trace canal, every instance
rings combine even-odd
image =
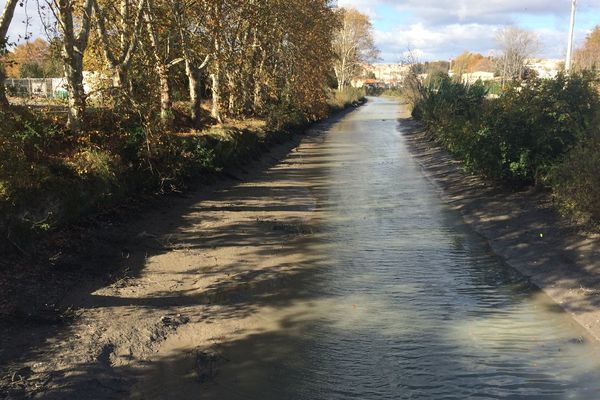
[[[558,306],[492,253],[485,240],[475,234],[445,202],[435,184],[427,180],[407,148],[399,115],[402,106],[392,99],[371,99],[368,104],[310,135],[313,146],[299,148],[291,162],[306,166],[283,172],[303,181],[313,201],[313,218],[307,222],[302,241],[293,245],[307,257],[295,267],[307,271],[285,282],[283,289],[271,295],[256,320],[260,326],[236,340],[219,345],[219,372],[215,379],[201,384],[181,382],[163,370],[159,378],[145,387],[160,399],[167,389],[173,397],[219,399],[592,399],[600,398],[600,354],[598,345]]]

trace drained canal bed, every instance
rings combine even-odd
[[[197,350],[200,333],[183,335],[168,342],[146,377],[139,382],[134,398],[274,399],[600,399],[600,349],[573,320],[522,276],[493,255],[485,241],[467,228],[457,212],[445,205],[435,186],[425,178],[406,147],[398,117],[399,105],[393,100],[374,99],[366,105],[310,139],[317,145],[301,147],[287,162],[304,166],[282,172],[304,183],[314,202],[313,218],[295,231],[292,224],[279,226],[303,237],[292,246],[304,256],[291,263],[297,274],[254,297],[262,305],[250,320],[239,324],[236,336],[210,339],[216,343],[209,349]]]

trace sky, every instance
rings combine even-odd
[[[497,30],[508,25],[516,26],[533,31],[538,37],[541,45],[538,56],[542,58],[564,58],[566,53],[571,5],[571,0],[338,0],[339,7],[353,7],[370,16],[374,27],[375,42],[381,53],[381,62],[396,63],[406,58],[408,51],[421,61],[448,60],[465,51],[479,52],[485,55],[492,55],[498,52],[495,38]],[[581,45],[587,35],[596,25],[600,25],[600,0],[579,0],[575,34],[575,46]]]
[[[28,37],[40,37],[44,38],[47,36],[44,31],[41,21],[42,18],[48,20],[47,11],[38,12],[38,3],[42,6],[46,5],[46,0],[22,0],[22,5],[17,5],[13,19],[8,32],[8,42],[11,44],[23,43]],[[4,9],[7,0],[0,0],[0,14]]]
[[[495,41],[495,36],[498,29],[507,25],[514,25],[534,31],[539,37],[541,44],[538,56],[545,58],[564,58],[566,52],[571,0],[337,0],[340,7],[354,7],[370,16],[374,26],[375,43],[381,52],[381,62],[395,63],[405,59],[409,50],[421,61],[440,60],[448,60],[465,51],[474,51],[488,56],[498,52]],[[34,37],[43,35],[36,8],[37,0],[28,0],[29,8],[18,7],[8,35],[11,42],[23,41],[26,25]],[[575,37],[575,46],[580,45],[588,34],[596,25],[600,25],[600,0],[579,0]],[[0,0],[0,10],[4,8],[6,0]],[[30,17],[30,25],[25,24]]]

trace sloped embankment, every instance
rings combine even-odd
[[[493,251],[513,267],[529,278],[531,282],[540,288],[590,332],[594,337],[600,340],[600,235],[581,231],[578,227],[572,226],[561,217],[553,206],[547,193],[534,190],[515,192],[490,183],[477,176],[465,173],[461,163],[455,160],[444,150],[431,141],[422,125],[412,119],[407,110],[400,121],[408,145],[412,153],[421,166],[424,174],[441,189],[441,195],[453,209],[459,210],[467,223],[477,232],[488,240]]]

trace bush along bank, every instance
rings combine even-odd
[[[596,222],[600,221],[600,103],[596,76],[589,73],[560,75],[554,79],[532,80],[508,87],[496,98],[488,98],[488,89],[480,82],[470,85],[457,82],[444,75],[419,88],[413,102],[413,116],[424,123],[433,138],[454,156],[463,161],[467,168],[490,179],[514,186],[535,185],[550,189],[561,211]]]
[[[189,183],[202,177],[218,175],[223,169],[244,164],[258,157],[270,147],[291,139],[294,133],[306,129],[315,119],[290,110],[274,112],[263,120],[239,121],[208,127],[200,131],[157,132],[134,121],[119,120],[116,127],[109,129],[90,129],[76,136],[68,132],[63,123],[48,113],[13,107],[10,112],[0,116],[5,123],[0,134],[0,234],[5,240],[0,241],[0,251],[26,252],[36,238],[101,210],[116,206],[131,197],[164,193],[184,190]],[[365,101],[362,92],[350,92],[343,94],[330,94],[329,115],[360,104]]]

